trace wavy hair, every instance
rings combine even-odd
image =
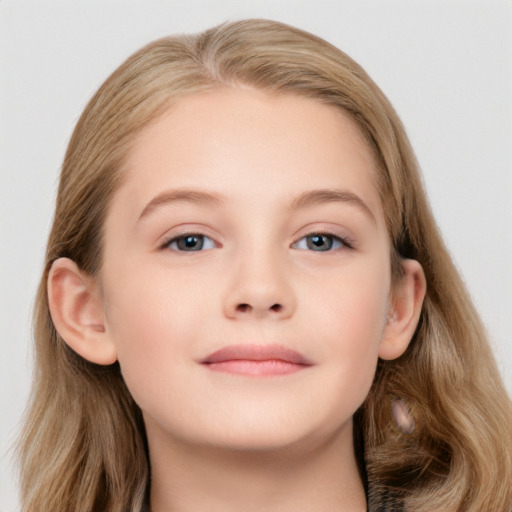
[[[48,242],[45,265],[35,305],[34,326],[36,357],[32,396],[19,445],[23,512],[59,511],[72,512],[139,512],[148,494],[149,460],[142,414],[126,388],[118,364],[100,366],[87,362],[71,350],[55,330],[48,308],[47,279],[52,262],[61,256],[73,259],[84,272],[95,275],[102,265],[103,227],[109,204],[123,179],[123,162],[137,134],[181,97],[241,83],[273,93],[298,95],[343,109],[357,123],[378,163],[376,178],[393,247],[392,264],[395,280],[400,272],[400,258],[413,258],[423,266],[428,286],[418,328],[405,354],[397,360],[379,361],[372,389],[353,422],[361,441],[372,505],[378,507],[383,496],[391,496],[408,511],[507,512],[511,504],[511,407],[481,323],[461,279],[440,236],[429,207],[418,166],[402,124],[388,100],[360,66],[341,51],[320,38],[284,24],[263,20],[246,20],[219,26],[199,34],[161,38],[136,52],[111,75],[88,103],[74,130],[63,162],[53,225]],[[389,405],[396,396],[406,401],[418,423],[414,434],[403,434],[393,427]]]

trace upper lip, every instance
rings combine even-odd
[[[250,360],[254,361],[279,360],[297,364],[307,365],[311,364],[303,355],[298,352],[284,346],[274,344],[268,345],[238,344],[226,346],[208,355],[202,362],[203,364],[217,363],[232,360]]]

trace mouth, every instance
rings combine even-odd
[[[307,360],[302,354],[281,345],[250,345],[238,344],[224,347],[214,352],[201,362],[204,366],[213,371],[252,376],[272,376],[285,375],[297,372],[312,366],[312,363]]]

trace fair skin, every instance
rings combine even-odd
[[[366,504],[353,450],[352,417],[370,390],[378,358],[393,359],[405,352],[417,324],[425,289],[424,275],[417,261],[404,261],[404,277],[392,287],[390,268],[390,242],[379,195],[374,183],[375,161],[354,123],[338,109],[292,95],[274,95],[242,87],[219,90],[182,99],[140,133],[128,156],[124,179],[112,202],[106,219],[103,263],[98,277],[85,276],[69,259],[55,261],[49,276],[50,308],[55,325],[66,342],[83,357],[100,365],[119,361],[128,388],[143,412],[151,454],[151,512],[203,510],[207,502],[209,511],[365,511]],[[243,361],[212,363],[211,354],[226,347],[248,347],[255,353],[277,346],[300,354],[301,361],[273,355],[262,361],[246,354]]]

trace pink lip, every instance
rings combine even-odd
[[[236,374],[261,376],[282,375],[292,373],[311,366],[311,363],[303,356],[299,353],[280,345],[249,345],[242,344],[226,346],[209,355],[202,363],[207,366],[210,370]]]

